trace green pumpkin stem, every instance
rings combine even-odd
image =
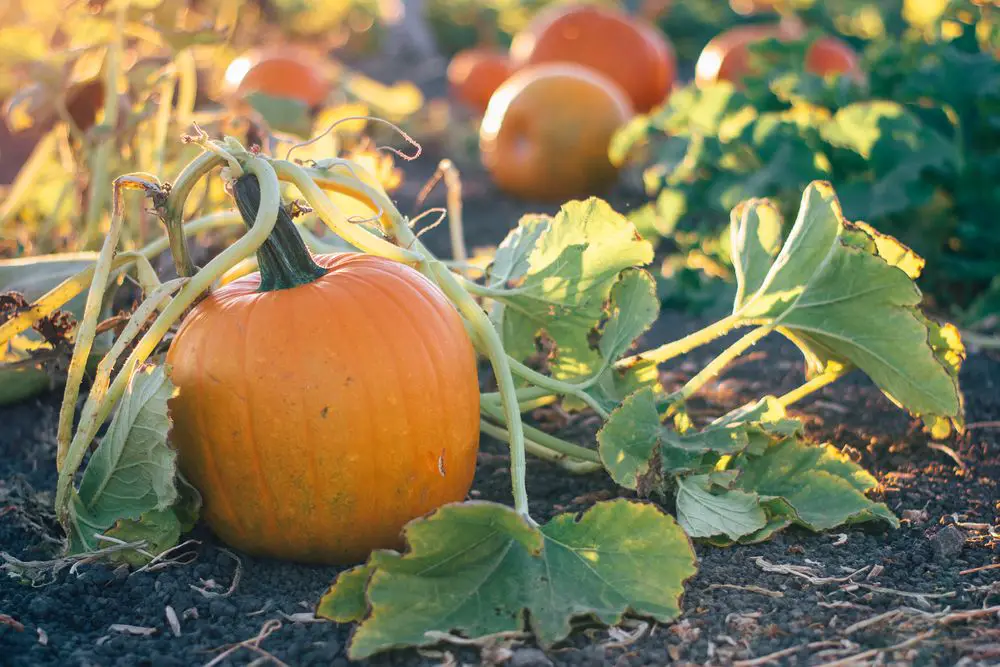
[[[276,224],[267,239],[256,252],[261,278],[259,291],[274,291],[291,288],[310,283],[326,273],[313,259],[290,216],[283,206],[279,206]],[[261,194],[259,183],[255,175],[246,172],[233,184],[233,195],[244,222],[249,230],[253,225],[259,208]]]

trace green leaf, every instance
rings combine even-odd
[[[693,538],[707,538],[719,535],[724,535],[734,540],[754,533],[766,527],[768,522],[767,516],[760,504],[760,499],[756,493],[749,493],[738,490],[723,490],[712,494],[708,476],[697,475],[679,479],[676,503],[678,522],[688,535]]]
[[[503,288],[512,286],[527,274],[530,268],[529,258],[541,235],[549,229],[553,219],[550,215],[528,214],[520,219],[516,228],[512,230],[498,247],[488,271],[488,287]]]
[[[689,540],[671,517],[652,505],[629,502],[622,499],[597,504],[582,515],[562,514],[540,528],[532,526],[509,508],[487,502],[445,506],[429,516],[410,523],[405,531],[410,550],[403,555],[386,551],[374,552],[369,563],[375,569],[368,585],[369,614],[353,633],[348,656],[356,661],[394,647],[427,645],[436,642],[427,632],[459,632],[472,638],[530,628],[544,647],[568,637],[575,618],[592,617],[606,624],[619,623],[626,613],[666,621],[677,618],[684,581],[695,573],[695,559]]]
[[[924,167],[935,167],[942,168],[955,165],[959,159],[955,146],[935,131],[923,125],[918,118],[896,102],[878,100],[855,103],[838,110],[831,120],[822,126],[821,133],[824,140],[834,146],[852,151],[862,158],[880,174],[899,165],[901,160]]]
[[[659,314],[659,303],[654,279],[645,270],[626,270],[611,289],[608,320],[602,329],[598,349],[605,362],[614,362],[627,352],[637,338],[648,330],[656,320]]]
[[[585,201],[573,201],[564,205],[556,216],[547,222],[533,217],[524,228],[519,227],[505,243],[510,250],[501,255],[493,275],[516,277],[513,293],[496,298],[506,306],[501,333],[508,353],[522,360],[534,354],[536,337],[544,333],[556,344],[556,355],[552,365],[553,375],[561,379],[589,376],[601,366],[600,354],[591,345],[590,336],[600,325],[612,287],[625,269],[646,264],[653,259],[652,245],[638,237],[633,225],[603,201],[592,198]],[[527,253],[528,241],[534,236],[535,242]],[[518,275],[524,266],[525,254],[528,268]]]
[[[650,389],[642,389],[630,395],[611,414],[597,435],[600,457],[605,468],[616,483],[628,489],[636,489],[642,479],[648,475],[654,463],[664,429],[657,410],[655,392]]]
[[[788,504],[795,522],[816,531],[828,530],[842,524],[880,519],[898,527],[898,520],[884,504],[871,501],[865,494],[877,485],[877,480],[830,445],[816,446],[807,445],[792,437],[774,444],[761,457],[743,456],[733,463],[733,468],[742,470],[737,487],[765,498],[781,499]]]
[[[121,520],[137,520],[147,512],[169,510],[180,497],[175,483],[176,467],[176,453],[167,444],[170,422],[166,404],[176,391],[162,366],[147,366],[133,375],[106,434],[88,462],[78,490],[74,495],[70,513],[70,548],[73,553],[87,551],[98,545],[94,534],[102,534]]]
[[[798,346],[806,358],[809,374],[816,374],[831,365],[860,368],[894,401],[912,413],[932,420],[937,417],[961,420],[961,399],[954,368],[944,364],[930,342],[934,329],[918,309],[922,296],[907,271],[914,271],[914,255],[896,250],[883,257],[878,252],[891,247],[886,238],[874,240],[865,229],[845,222],[832,188],[827,183],[815,182],[806,189],[796,221],[778,256],[771,263],[764,252],[745,262],[737,278],[759,276],[767,265],[766,276],[755,291],[740,289],[733,313],[748,323],[774,326]],[[754,218],[749,209],[760,208],[757,218],[774,214],[761,202],[751,202],[742,219],[749,222]],[[747,235],[741,227],[733,236],[734,240]],[[734,247],[734,255],[739,255],[744,248]],[[960,356],[959,350],[950,350],[951,356]]]
[[[782,406],[770,396],[732,411],[700,429],[691,429],[680,432],[661,423],[657,405],[657,393],[653,388],[645,387],[628,396],[610,416],[597,436],[602,463],[616,483],[630,489],[638,490],[645,495],[656,486],[656,480],[665,473],[679,473],[711,469],[722,455],[732,455],[741,452],[753,443],[769,444],[772,439],[798,433],[802,427],[799,421],[787,417]]]
[[[344,623],[361,621],[368,612],[368,604],[365,593],[373,569],[367,564],[363,564],[340,573],[334,583],[321,598],[316,611],[316,616],[329,619],[339,623]]]
[[[746,299],[746,295],[755,293],[761,287],[774,260],[781,248],[782,240],[782,217],[776,206],[768,200],[750,200],[735,207],[731,214],[731,232],[730,236],[732,247],[731,257],[737,281],[736,303],[741,303]]]

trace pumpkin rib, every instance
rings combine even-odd
[[[434,335],[427,337],[437,343],[446,338],[453,344],[454,332],[444,325],[449,318],[456,318],[461,327],[461,317],[449,304],[441,299],[436,299],[427,290],[435,287],[431,281],[418,272],[419,284],[406,281],[394,266],[357,261],[363,265],[363,270],[376,272],[390,277],[409,292],[407,296],[419,298],[435,312],[437,316],[429,322],[435,328]],[[425,354],[430,366],[428,376],[433,376],[438,386],[442,387],[437,369],[449,359],[448,350],[440,345],[434,345],[439,354]],[[465,427],[471,428],[478,434],[478,385],[474,401],[469,401],[467,405],[462,406],[463,411],[455,410],[461,414],[469,413],[473,417]],[[391,300],[412,318],[414,317],[408,301],[400,300],[393,290],[387,290],[381,285],[376,285],[377,289],[388,295]],[[439,419],[434,422],[445,426],[438,431],[440,439],[451,440],[442,405]],[[428,462],[433,474],[439,474],[437,460],[433,458]],[[449,457],[444,447],[444,459],[447,475]],[[472,368],[476,366],[474,349],[472,355]],[[447,387],[443,387],[441,395],[448,394]],[[426,350],[425,341],[419,340]],[[452,474],[457,474],[452,464]],[[412,330],[417,331],[420,327],[414,326]],[[419,321],[419,317],[410,321]],[[441,404],[435,403],[435,409]]]
[[[277,525],[277,516],[280,511],[280,507],[276,499],[276,495],[268,480],[268,476],[264,474],[264,469],[256,435],[257,429],[254,421],[255,415],[250,409],[250,405],[254,403],[253,393],[254,383],[248,382],[246,386],[247,396],[243,404],[244,420],[247,429],[241,432],[242,437],[241,450],[248,450],[252,455],[252,463],[259,485],[265,490],[264,497],[270,507],[264,507],[263,515],[269,531],[276,531]],[[242,340],[242,374],[243,378],[250,377],[247,372],[250,358],[251,323],[260,303],[260,299],[251,299],[245,316]],[[259,524],[255,532],[260,533]]]
[[[215,455],[211,448],[200,448],[200,451],[207,460],[203,469],[210,470],[214,478],[208,482],[215,488],[223,488],[223,482],[221,472]],[[223,495],[225,521],[239,524],[244,532],[250,529],[239,513],[235,511],[227,496]],[[195,429],[199,432],[205,432],[205,416],[202,403],[197,403],[194,412]],[[193,355],[197,358],[202,358],[206,338],[200,329],[195,328],[198,335],[195,343]],[[196,319],[204,316],[200,313],[194,313]]]
[[[309,488],[317,488],[317,479],[318,461],[317,448],[311,444],[319,441],[313,432],[314,427],[307,414],[306,403],[308,396],[304,395],[298,397],[294,402],[298,409],[300,429],[302,438],[301,442],[306,443],[306,449],[310,464],[306,466],[306,475],[308,479]],[[315,522],[307,521],[303,529],[306,539],[306,550],[310,553],[321,551],[319,537]],[[307,331],[301,320],[304,314],[300,309],[293,309],[293,316],[298,330]],[[310,284],[309,287],[322,292],[322,286],[317,284]],[[313,313],[305,313],[311,317]]]
[[[443,395],[447,393],[441,382],[438,372],[437,355],[430,352],[424,339],[416,336],[416,342],[420,347],[421,354],[417,355],[428,377],[433,378],[433,388],[436,395]],[[416,323],[421,318],[415,318],[407,302],[401,301],[389,290],[380,285],[376,285],[376,289],[382,293],[383,297],[393,302],[402,312],[409,328],[414,331],[420,330]],[[430,417],[439,442],[447,440],[447,432],[445,416],[442,404],[435,402]],[[415,296],[427,303],[421,290],[411,287],[409,291],[413,292]],[[397,284],[402,283],[397,274],[394,278]],[[390,356],[395,359],[394,351],[390,351]],[[410,463],[424,464],[418,460]],[[440,341],[440,334],[434,338]],[[438,322],[433,322],[436,330]],[[413,343],[412,337],[408,342]],[[432,469],[437,466],[431,465]]]
[[[373,410],[363,411],[367,426],[364,441],[369,442],[378,442],[380,435],[379,425],[376,421],[376,412]],[[346,285],[337,284],[336,289],[342,294],[342,298],[350,301],[355,307],[355,312],[368,314],[369,310]],[[364,340],[375,341],[379,340],[379,333],[377,325],[365,317],[363,323],[369,331],[359,334],[355,333],[352,337]],[[364,487],[370,489],[375,489],[379,488],[378,472],[375,465],[363,465],[364,472],[367,478]],[[367,382],[359,382],[365,393],[365,399],[362,403],[366,405],[379,405],[385,402],[377,393],[373,395],[372,389]],[[351,331],[355,331],[358,326],[362,324],[362,318],[354,318],[350,324]],[[341,275],[341,281],[354,280],[358,278],[348,273]]]
[[[399,406],[396,406],[396,413],[401,418],[401,427],[406,432],[414,432],[414,418],[407,407],[419,401],[421,395],[401,370],[399,365],[395,360],[403,356],[412,360],[419,359],[422,369],[421,377],[432,378],[436,389],[440,391],[441,385],[436,366],[431,360],[421,338],[415,337],[422,347],[423,355],[414,355],[411,347],[414,337],[407,337],[403,349],[388,349],[385,358],[391,360],[391,369],[389,373],[394,379],[393,385],[399,388]],[[400,311],[400,319],[396,324],[400,327],[404,320],[414,332],[419,331],[420,327],[416,325],[406,301],[401,301],[394,296],[393,291],[378,283],[374,283],[370,285],[382,298],[392,302]],[[391,277],[396,291],[407,290],[407,297],[420,296],[420,290],[400,279],[399,272],[375,269],[374,271]],[[439,412],[439,403],[432,403],[435,418],[431,418],[425,407],[425,411],[433,427],[434,434],[429,434],[428,441],[435,437],[439,441],[448,435],[439,427],[445,416]],[[411,448],[408,452],[407,468],[412,471],[425,463],[419,459],[419,451]],[[358,280],[362,277],[356,274],[349,277],[353,280]],[[438,396],[445,393],[438,391]],[[367,270],[371,267],[363,267]]]
[[[441,338],[448,332],[446,327],[441,326],[447,317],[458,316],[460,324],[462,317],[447,304],[420,289],[413,288],[413,291],[417,293],[424,303],[428,304],[437,314],[438,318],[434,323],[437,328],[442,330],[434,338],[434,342],[440,342]],[[478,425],[478,415],[479,411],[478,400],[478,393],[474,402],[470,400],[467,409],[474,416],[474,420]],[[435,371],[439,366],[439,361],[447,358],[447,350],[439,345],[435,348],[441,353],[432,360]],[[371,267],[375,270],[384,273],[390,273],[387,267],[378,265]],[[432,282],[421,274],[425,285],[432,286]],[[476,365],[475,353],[473,349],[473,365]]]

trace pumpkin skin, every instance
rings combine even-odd
[[[479,114],[484,112],[492,95],[499,86],[510,77],[513,71],[507,54],[484,48],[477,48],[459,51],[452,59],[447,70],[447,77],[451,93],[459,100]]]
[[[479,393],[476,356],[457,311],[435,285],[409,266],[370,255],[347,253],[313,257],[328,272],[313,282],[288,289],[260,292],[258,272],[241,278],[212,293],[187,315],[166,356],[179,392],[169,405],[181,472],[203,493],[205,521],[223,541],[248,553],[302,562],[343,564],[361,561],[375,548],[401,548],[403,524],[444,504],[464,500],[472,483],[479,443]]]
[[[716,36],[703,49],[696,64],[696,84],[700,87],[706,87],[723,80],[739,86],[744,78],[753,73],[750,64],[750,46],[766,39],[794,40],[803,37],[803,29],[799,24],[787,23],[738,26]],[[818,75],[845,74],[859,80],[863,78],[857,53],[846,43],[832,36],[823,36],[812,43],[806,53],[805,70]]]
[[[320,63],[306,53],[292,50],[253,51],[231,62],[225,76],[227,92],[231,94],[242,95],[258,92],[271,96],[299,100],[310,107],[317,107],[323,104],[330,92],[330,83],[324,75]]]
[[[676,77],[676,56],[672,46],[657,28],[620,10],[591,5],[552,5],[538,13],[528,26],[513,38],[510,48],[510,57],[513,70],[518,71],[528,66],[561,62],[573,63],[593,69],[618,85],[626,94],[635,110],[643,114],[667,99]],[[573,98],[567,98],[567,103],[573,104]]]
[[[499,188],[518,198],[540,201],[564,201],[569,198],[586,196],[610,188],[619,173],[608,157],[608,148],[614,133],[632,117],[633,112],[626,93],[616,84],[596,71],[570,63],[552,63],[528,67],[518,72],[500,86],[492,97],[480,126],[480,158]]]

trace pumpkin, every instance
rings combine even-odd
[[[461,51],[452,58],[447,69],[447,78],[452,95],[478,113],[484,112],[493,93],[513,73],[507,54],[486,48],[476,48]]]
[[[570,63],[554,63],[529,67],[518,72],[497,89],[490,101],[480,127],[480,153],[482,162],[500,189],[517,197],[541,201],[563,201],[568,198],[585,196],[608,189],[617,179],[617,170],[608,157],[608,150],[612,135],[634,115],[627,95],[619,86],[596,71]]]
[[[758,24],[735,27],[716,36],[704,47],[696,64],[695,77],[697,85],[701,87],[711,85],[718,81],[729,81],[739,86],[746,76],[753,74],[750,59],[750,46],[767,39],[796,40],[804,36],[801,24],[786,21],[778,24]],[[806,71],[823,76],[844,73],[860,80],[861,75],[858,55],[848,44],[832,36],[823,36],[812,43],[807,50],[804,66]]]
[[[373,548],[400,548],[402,525],[446,503],[464,500],[472,483],[479,441],[479,397],[476,355],[458,313],[437,287],[412,267],[375,256],[352,253],[310,256],[289,217],[282,210],[274,232],[257,253],[261,271],[236,280],[210,294],[187,315],[166,356],[178,394],[168,403],[173,422],[171,437],[183,475],[203,494],[205,521],[223,541],[250,554],[312,563],[349,563],[363,560]],[[237,191],[237,200],[246,221],[253,220],[254,210]],[[254,176],[244,175],[236,188],[253,186],[259,203],[259,186]]]
[[[644,113],[664,101],[670,91],[676,77],[676,57],[672,46],[655,26],[614,8],[572,4],[553,6],[539,13],[525,29],[513,38],[510,48],[512,69],[516,71],[528,66],[545,63],[568,62],[591,68],[617,84],[625,92],[636,111]],[[568,97],[567,104],[575,101]]]
[[[225,72],[225,84],[227,93],[242,96],[259,93],[274,97],[298,100],[310,107],[318,107],[324,103],[331,90],[331,85],[323,71],[322,63],[303,51],[289,50],[252,51],[232,61]]]

